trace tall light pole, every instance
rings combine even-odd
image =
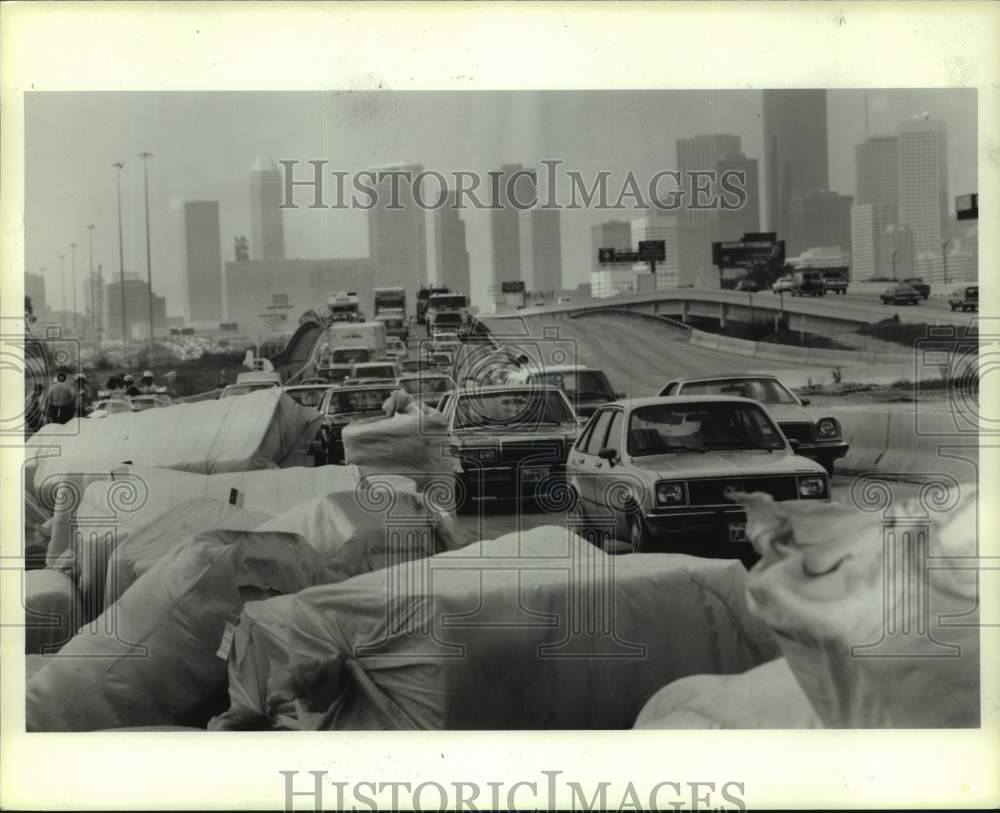
[[[941,240],[941,248],[943,267],[943,274],[944,284],[948,286],[947,261],[947,255],[946,251],[949,245],[949,240]]]
[[[60,324],[64,334],[66,330],[66,323],[65,319],[66,313],[66,297],[65,274],[65,254],[59,254],[60,264],[61,292],[61,317]]]
[[[91,321],[92,337],[94,342],[95,354],[95,363],[100,354],[100,343],[98,323],[96,290],[94,282],[94,264],[93,239],[94,223],[87,226],[88,231],[89,247],[89,272],[88,281],[90,293],[91,305]]]
[[[894,249],[891,253],[892,273],[892,281],[896,281],[897,277],[896,274],[896,270],[897,256],[898,252]]]
[[[78,315],[77,310],[77,282],[75,274],[75,251],[77,244],[74,242],[70,244],[71,255],[71,283],[72,291],[73,313],[74,337],[78,339],[79,335]]]
[[[128,344],[126,322],[126,310],[123,243],[122,211],[121,202],[121,171],[124,166],[124,162],[114,162],[113,167],[117,169],[117,198],[120,265],[120,301],[121,311],[120,315],[123,344],[123,356],[127,361],[127,348]]]
[[[151,268],[151,252],[148,179],[148,159],[152,157],[152,152],[140,152],[139,157],[143,159],[144,177],[145,204],[146,247],[147,259],[148,295],[149,325],[149,356],[148,360],[150,371],[154,369],[154,319],[153,294]]]

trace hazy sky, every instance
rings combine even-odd
[[[761,91],[669,91],[519,92],[271,92],[27,93],[26,98],[26,270],[36,272],[46,266],[48,304],[59,306],[59,256],[75,240],[80,285],[87,265],[87,223],[94,223],[95,264],[118,273],[115,160],[127,163],[122,175],[126,271],[146,272],[141,151],[151,151],[150,182],[154,290],[167,297],[168,314],[184,314],[183,290],[184,258],[183,201],[216,199],[220,204],[223,261],[232,259],[235,235],[250,236],[248,171],[258,154],[276,159],[327,159],[329,168],[351,172],[392,163],[419,163],[435,171],[489,171],[512,161],[539,168],[542,158],[556,158],[588,175],[607,169],[616,190],[629,169],[641,179],[676,166],[675,140],[703,133],[739,134],[744,154],[762,160]],[[976,99],[974,90],[870,90],[870,134],[893,134],[900,120],[925,111],[948,124],[949,197],[977,189]],[[285,212],[286,255],[305,258],[368,256],[366,213],[358,211],[302,210]],[[861,89],[828,92],[830,188],[847,195],[854,192],[853,146],[864,139],[864,93]],[[563,212],[564,284],[588,281],[591,266],[590,225],[616,216],[608,211]],[[465,212],[475,301],[484,297],[492,274],[487,213]]]

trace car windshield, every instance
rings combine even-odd
[[[771,379],[748,378],[701,381],[684,384],[678,394],[689,395],[723,395],[749,398],[768,404],[797,404],[796,400],[792,393],[779,382]]]
[[[353,390],[341,390],[333,392],[327,412],[330,415],[340,415],[361,412],[380,412],[384,401],[392,394],[392,388],[379,388],[377,389]]]
[[[583,397],[609,398],[614,394],[603,371],[581,370],[579,371],[555,372],[544,373],[540,378],[542,383],[559,387],[571,397]]]
[[[414,378],[404,379],[400,381],[401,387],[409,394],[419,394],[423,397],[430,395],[437,395],[452,390],[453,386],[449,378],[445,377],[430,377],[426,378]]]
[[[574,423],[575,419],[561,394],[556,391],[520,389],[484,393],[468,392],[459,393],[455,411],[454,429],[478,427]]]
[[[785,448],[785,441],[760,407],[743,403],[692,403],[688,404],[652,405],[638,408],[633,411],[629,422],[628,451],[633,457],[672,453],[736,450],[780,450]]]
[[[320,402],[327,388],[326,386],[319,386],[314,388],[286,390],[287,395],[300,405],[308,407],[316,407]]]
[[[334,364],[350,364],[361,363],[369,361],[371,357],[370,351],[366,348],[341,348],[333,351],[332,358]]]
[[[359,377],[396,378],[396,371],[393,365],[363,365],[355,368],[354,373],[354,377]]]

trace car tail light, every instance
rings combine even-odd
[[[661,507],[666,507],[685,504],[686,500],[684,485],[683,483],[660,482],[656,484],[655,490],[656,504]]]
[[[817,436],[826,439],[836,437],[840,435],[840,427],[838,421],[833,418],[828,417],[819,420],[816,426]]]
[[[821,476],[807,476],[799,479],[798,486],[799,496],[802,498],[821,498],[827,496],[827,482],[825,477]]]

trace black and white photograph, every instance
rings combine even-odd
[[[742,51],[706,38],[703,82],[655,72],[629,82],[628,30],[711,13],[712,4],[629,6],[606,30],[618,47],[579,62],[592,84],[547,79],[539,61],[506,84],[481,77],[472,48],[442,54],[445,23],[482,34],[495,18],[499,65],[519,60],[510,7],[447,8],[422,43],[419,4],[299,8],[235,4],[200,3],[160,14],[176,53],[148,57],[183,73],[149,70],[134,44],[107,59],[137,66],[141,77],[38,80],[25,68],[4,89],[4,234],[18,234],[3,252],[4,737],[11,807],[33,810],[25,764],[108,748],[228,759],[218,784],[267,788],[242,804],[267,809],[714,809],[829,806],[832,792],[864,799],[868,777],[821,777],[825,742],[909,776],[921,799],[883,782],[881,805],[994,806],[999,786],[982,737],[996,731],[996,557],[986,478],[998,416],[986,393],[996,362],[996,236],[979,221],[979,186],[997,181],[997,73],[974,34],[964,63],[957,42],[939,42],[950,81],[919,74],[890,82],[842,43],[859,74],[846,83],[819,54],[768,53],[755,44],[747,82],[706,57]],[[421,52],[449,65],[449,82],[403,81],[320,54],[315,81],[268,81],[267,19],[285,34],[298,22],[383,54],[430,73]],[[205,766],[165,775],[163,792],[133,796],[145,770],[100,768],[109,783],[128,773],[108,809],[233,806]],[[92,18],[69,2],[66,31],[96,31],[98,18],[152,37],[152,3]],[[812,20],[834,32],[881,22],[829,4],[803,4],[803,43]],[[233,37],[243,43],[241,73],[220,54],[204,78],[182,59]],[[795,791],[733,758],[733,742],[774,766],[795,763]],[[949,15],[925,8],[909,36],[923,42]],[[572,31],[575,4],[526,4],[548,24],[559,11]],[[38,37],[52,21],[43,15],[7,34]],[[983,31],[1000,33],[1000,16],[962,3],[981,16]],[[57,791],[71,809],[75,786],[65,778]],[[6,3],[7,20],[20,24],[25,7]],[[942,774],[917,768],[939,751]],[[555,754],[584,754],[575,770]],[[753,4],[765,18],[784,4]],[[57,78],[71,62],[53,55]]]

